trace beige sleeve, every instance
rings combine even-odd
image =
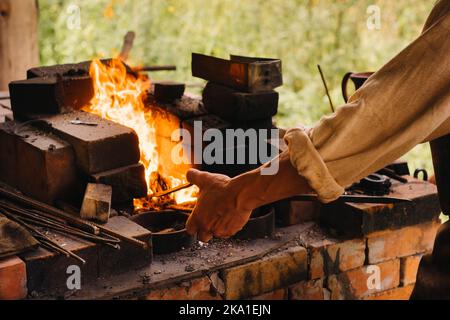
[[[292,164],[297,168],[299,174],[307,180],[323,202],[329,202],[336,199],[344,192],[344,188],[397,159],[421,142],[450,133],[450,65],[450,1],[446,0],[437,6],[444,4],[439,14],[433,13],[437,20],[428,22],[423,34],[369,79],[364,86],[353,95],[347,104],[340,107],[335,114],[324,117],[311,130],[292,129],[287,132],[284,139],[288,145]]]

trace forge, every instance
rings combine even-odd
[[[348,188],[347,200],[322,205],[307,195],[279,201],[254,210],[247,225],[231,239],[202,243],[186,232],[185,224],[196,203],[199,191],[196,186],[187,186],[186,172],[191,168],[235,176],[258,167],[269,159],[251,158],[256,152],[274,156],[287,149],[272,118],[277,114],[279,95],[274,89],[282,85],[281,60],[230,56],[229,60],[193,54],[192,74],[207,81],[201,96],[188,93],[184,83],[153,80],[139,68],[131,67],[119,59],[107,59],[29,69],[25,80],[14,81],[9,84],[10,99],[0,129],[0,214],[27,230],[38,240],[11,256],[7,262],[25,269],[24,297],[39,298],[243,299],[248,298],[345,299],[374,299],[388,295],[406,296],[410,293],[421,255],[431,250],[440,210],[435,186],[411,176],[406,162],[400,160]],[[199,151],[211,150],[215,141],[195,140],[197,129],[203,135],[213,132],[226,135],[227,130],[254,131],[232,144],[218,144],[213,153],[231,160],[212,162],[197,155]],[[83,276],[81,290],[72,291],[66,285],[68,266],[79,265]],[[382,288],[362,290],[362,285],[370,275],[367,271],[373,264],[382,270]],[[398,241],[408,244],[397,248]],[[259,140],[253,144],[252,134]]]

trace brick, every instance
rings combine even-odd
[[[307,232],[301,234],[300,239],[302,243],[308,250],[310,259],[309,272],[309,279],[315,279],[322,278],[326,276],[357,268],[363,266],[365,261],[365,254],[366,246],[365,239],[357,239],[337,238],[331,235],[321,227],[316,226]]]
[[[91,62],[90,60],[77,63],[63,64],[54,65],[48,66],[43,66],[31,68],[27,70],[27,79],[37,78],[42,77],[67,76],[80,75],[80,76],[89,74],[89,71]],[[110,64],[112,59],[101,59],[100,61],[105,65]],[[124,63],[125,68],[129,74],[135,74],[132,70],[128,65]]]
[[[310,221],[315,221],[319,219],[320,211],[320,205],[316,202],[294,201],[286,200],[282,200],[275,203],[275,208],[276,220],[277,226],[283,227],[290,226]]]
[[[414,285],[408,285],[404,287],[400,287],[383,292],[371,295],[364,297],[364,300],[409,300],[411,295],[414,288]]]
[[[155,99],[160,102],[171,102],[175,100],[179,99],[183,96],[185,89],[185,84],[176,82],[168,81],[159,81],[153,83],[154,87],[154,91]]]
[[[0,179],[10,185],[18,188],[18,179],[17,174],[18,170],[17,163],[17,157],[16,144],[17,138],[13,134],[13,127],[14,123],[2,123],[0,126]]]
[[[404,184],[397,182],[393,182],[392,191],[390,196],[402,198],[411,199],[411,203],[381,204],[359,204],[338,202],[322,206],[320,219],[322,223],[350,237],[357,237],[379,231],[389,229],[398,229],[407,226],[428,222],[437,219],[441,213],[436,186],[427,182],[405,176],[411,183]]]
[[[318,280],[303,281],[296,284],[290,287],[289,288],[289,300],[329,300],[329,293],[328,289],[324,288],[323,284],[324,280],[322,279],[316,279]]]
[[[111,217],[105,226],[110,229],[127,236],[135,238],[150,244],[150,245],[147,249],[143,249],[134,245],[123,242],[120,243],[120,251],[107,246],[99,246],[99,256],[98,260],[99,264],[99,273],[100,277],[123,273],[132,270],[147,266],[151,264],[152,260],[151,232],[130,220],[122,216],[117,216],[115,217]]]
[[[221,300],[221,296],[216,293],[208,277],[202,277],[192,280],[188,281],[166,288],[156,289],[151,291],[145,298],[147,300]]]
[[[74,112],[41,118],[48,124],[54,134],[59,136],[71,144],[75,151],[78,167],[85,173],[89,175],[138,163],[140,158],[140,154],[138,137],[132,129],[108,120],[96,115],[80,111],[74,111]],[[89,122],[97,123],[97,126],[75,125],[69,122],[73,120],[78,120]]]
[[[21,127],[19,122],[8,122],[0,126],[0,178],[9,184],[19,189],[24,193],[41,201],[48,203],[52,203],[58,199],[71,200],[77,198],[82,190],[82,183],[77,175],[74,152],[72,147],[66,142],[54,135],[38,129],[30,127]],[[13,135],[14,131],[20,135]]]
[[[9,87],[12,110],[16,119],[20,118],[25,119],[41,115],[56,114],[73,110],[78,110],[87,105],[92,98],[94,94],[91,77],[87,76],[73,76],[69,77],[54,77],[36,78],[10,82]]]
[[[262,258],[261,260],[238,266],[223,270],[222,278],[224,280],[226,291],[225,295],[227,300],[241,299],[256,296],[282,288],[306,279],[307,267],[307,256],[305,248],[299,246],[293,247],[275,254]]]
[[[404,286],[405,286],[415,283],[419,266],[421,260],[423,255],[421,254],[420,254],[418,255],[411,256],[404,258],[401,259],[401,271],[400,275],[401,275],[400,281],[403,287]]]
[[[340,300],[359,299],[372,294],[385,291],[399,286],[400,274],[400,262],[397,258],[396,260],[387,261],[374,266],[366,266],[341,273],[337,275],[333,275],[328,278],[328,287],[331,292],[331,300]],[[368,268],[379,267],[380,285],[379,289],[375,287],[370,289],[369,285],[373,285],[374,283],[368,281],[375,279],[376,272]]]
[[[346,240],[342,242],[335,242],[337,241],[327,239],[322,242],[317,242],[310,245],[310,255],[311,259],[310,266],[310,279],[316,279],[327,275],[334,274],[356,268],[364,265],[365,257],[365,243],[362,239]]]
[[[425,224],[407,227],[397,230],[388,230],[374,233],[368,236],[367,244],[368,248],[368,261],[372,264],[400,257],[404,257],[432,250],[437,231],[440,225],[438,221]]]
[[[267,293],[254,297],[253,297],[249,300],[266,301],[285,300],[286,300],[287,296],[287,289],[281,288],[283,289],[280,289]]]
[[[231,123],[239,123],[258,120],[262,120],[273,117],[277,113],[279,96],[277,92],[273,91],[258,93],[245,93],[217,84],[210,82],[209,81],[204,89],[202,96],[205,107],[208,111]]]
[[[73,252],[83,258],[87,262],[84,265],[80,262],[72,258],[57,253],[51,252],[41,247],[33,251],[24,253],[19,255],[26,265],[27,277],[27,286],[30,293],[34,291],[38,293],[48,292],[49,290],[60,289],[67,291],[67,268],[72,265],[76,265],[80,267],[81,273],[81,287],[98,278],[98,247],[93,243],[77,238],[55,233],[49,231],[47,234],[51,239],[55,241],[66,249]]]
[[[26,265],[20,258],[16,256],[12,256],[4,259],[0,259],[0,300],[15,300],[22,299],[26,298],[27,294],[27,282]]]
[[[111,186],[112,188],[112,199],[113,203],[121,203],[126,202],[135,198],[141,198],[147,196],[147,184],[145,178],[145,168],[141,163],[132,165],[95,174],[91,176],[91,181]]]

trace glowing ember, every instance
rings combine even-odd
[[[93,80],[95,94],[89,105],[84,108],[84,110],[134,129],[138,136],[141,155],[140,160],[145,167],[146,171],[146,179],[150,194],[167,188],[174,187],[186,182],[186,179],[178,179],[174,177],[162,177],[157,173],[159,170],[159,159],[157,151],[156,136],[154,122],[151,108],[146,108],[144,104],[146,93],[151,84],[148,78],[141,76],[137,78],[127,72],[125,65],[119,59],[112,59],[110,63],[104,64],[98,60],[93,60],[90,67],[90,75]],[[194,194],[197,188],[189,188],[175,193],[170,197],[178,204],[196,201]],[[163,201],[167,202],[167,199],[153,199],[153,204],[144,199],[135,199],[135,205],[138,209],[140,207],[157,206],[162,205]]]

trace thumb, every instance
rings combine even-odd
[[[208,182],[210,181],[213,176],[211,173],[206,172],[195,169],[189,169],[186,175],[186,179],[191,183],[196,185],[201,188]]]

